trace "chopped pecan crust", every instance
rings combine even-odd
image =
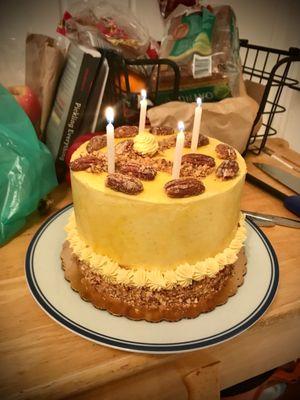
[[[198,142],[197,147],[201,147],[206,145],[209,144],[209,139],[207,136],[200,134],[198,138]],[[186,132],[185,137],[184,146],[185,148],[189,148],[191,147],[192,137],[192,133],[190,132]]]
[[[117,155],[129,155],[132,157],[133,157],[135,153],[134,154],[133,145],[134,143],[132,139],[127,139],[129,140],[122,141],[116,144],[115,149],[116,156]]]
[[[149,288],[143,287],[132,287],[121,284],[108,282],[100,275],[93,272],[87,264],[79,260],[74,254],[74,257],[85,279],[94,287],[99,288],[99,293],[104,293],[114,298],[119,298],[129,305],[141,307],[145,307],[150,310],[155,310],[159,307],[177,307],[181,309],[190,307],[193,304],[197,304],[203,299],[209,299],[215,294],[220,291],[227,280],[233,273],[233,265],[226,265],[216,276],[212,277],[205,276],[200,282],[193,281],[189,287],[184,287],[177,285],[171,290],[164,289],[159,291],[154,291]]]
[[[188,163],[183,163],[181,166],[180,172],[180,176],[183,177],[188,177],[201,178],[205,177],[209,175],[214,171],[214,167],[210,167],[209,165],[205,164],[206,165],[193,166],[192,164]]]
[[[159,151],[162,152],[173,147],[175,147],[176,143],[176,135],[172,135],[159,141],[158,146],[159,144]]]

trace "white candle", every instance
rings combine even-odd
[[[173,163],[172,176],[173,179],[178,179],[180,176],[181,163],[185,137],[184,136],[184,124],[181,120],[178,124],[178,129],[179,131],[177,135],[176,144],[174,155]]]
[[[139,129],[139,133],[141,133],[144,131],[145,127],[146,118],[147,106],[147,95],[146,90],[142,89],[141,92],[140,110]]]
[[[197,104],[195,108],[194,120],[191,145],[191,150],[192,152],[196,152],[198,146],[198,142],[200,131],[201,120],[202,112],[202,102],[201,98],[198,97],[197,100]]]
[[[113,124],[114,116],[114,112],[112,108],[108,107],[106,110],[105,114],[107,121],[106,131],[107,137],[107,155],[108,169],[108,173],[114,173],[115,171],[115,156],[114,135],[114,128]]]

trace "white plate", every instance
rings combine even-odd
[[[69,205],[55,214],[42,225],[33,238],[28,249],[26,257],[26,275],[28,284],[33,296],[42,309],[60,324],[83,337],[101,344],[129,351],[152,353],[171,353],[189,351],[214,345],[225,341],[243,332],[256,322],[263,314],[271,303],[275,295],[278,284],[279,274],[277,258],[270,243],[262,231],[251,221],[247,219],[247,230],[246,253],[248,261],[245,282],[239,289],[236,295],[230,298],[226,304],[218,307],[213,311],[202,315],[194,319],[170,323],[169,322],[151,323],[143,321],[132,321],[126,318],[113,316],[107,312],[96,309],[92,304],[83,301],[70,287],[69,283],[65,280],[61,265],[60,256],[61,248],[66,236],[64,229],[73,206]]]

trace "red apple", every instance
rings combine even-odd
[[[34,92],[27,86],[21,85],[10,87],[8,89],[28,116],[32,123],[32,124],[36,126],[38,124],[41,117],[41,107],[38,99]]]

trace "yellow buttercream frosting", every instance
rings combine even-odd
[[[145,287],[149,285],[148,275],[145,270],[141,270],[143,269],[136,271],[133,274],[132,282],[131,282],[133,286],[141,287]]]
[[[157,270],[137,269],[126,269],[107,257],[96,254],[93,250],[80,236],[77,227],[74,213],[72,213],[68,224],[66,227],[67,238],[72,250],[79,259],[87,263],[93,272],[100,275],[109,282],[122,284],[135,287],[147,287],[153,290],[170,289],[177,285],[185,287],[189,286],[194,280],[199,281],[206,276],[213,277],[227,265],[235,262],[246,238],[246,233],[245,222],[243,214],[240,215],[239,224],[235,235],[228,247],[224,251],[202,261],[192,264],[185,263],[177,266],[176,269],[168,269],[164,271]]]
[[[117,282],[121,284],[128,285],[129,285],[132,283],[133,279],[133,272],[129,270],[127,270],[123,268],[118,268],[116,279]]]
[[[143,132],[138,134],[138,135],[134,137],[134,150],[138,153],[142,155],[149,155],[151,156],[155,154],[158,150],[158,142],[155,136],[147,132]]]
[[[178,199],[168,197],[164,190],[164,185],[172,179],[170,174],[158,171],[154,181],[143,181],[144,191],[134,196],[115,191],[105,186],[107,173],[94,173],[86,171],[71,171],[72,190],[77,229],[80,236],[93,251],[94,258],[99,254],[103,255],[101,262],[105,263],[105,257],[129,269],[156,270],[163,272],[174,270],[180,265],[197,265],[198,262],[221,254],[222,262],[235,260],[231,252],[223,254],[224,249],[228,248],[232,241],[236,236],[240,210],[240,200],[243,188],[246,170],[245,161],[238,152],[236,160],[239,165],[239,173],[234,179],[223,181],[216,177],[215,172],[201,179],[206,189],[201,195]],[[218,158],[215,148],[220,141],[209,137],[209,144],[198,148],[196,152],[214,157],[217,167],[224,161]],[[154,151],[158,141],[165,139],[146,132],[135,136],[135,144],[150,143],[148,151]],[[170,148],[154,156],[172,160],[174,156],[174,148]],[[86,153],[86,142],[73,155],[72,160]],[[181,281],[185,282],[184,270],[182,270]],[[185,148],[184,154],[190,153],[190,149]],[[115,139],[117,143],[124,139]],[[106,152],[105,148],[100,152]]]

